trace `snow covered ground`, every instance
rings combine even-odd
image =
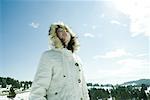
[[[12,100],[28,100],[29,92],[24,92],[26,93],[17,94],[15,98]],[[13,99],[8,99],[7,96],[0,96],[0,100],[11,100]],[[112,98],[108,98],[107,100],[114,100]],[[103,99],[98,99],[101,100]]]
[[[28,100],[28,97],[30,92],[26,92],[18,94],[17,94],[15,98],[14,99],[10,99],[6,97],[8,96],[0,96],[0,100]]]

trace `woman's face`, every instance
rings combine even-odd
[[[56,31],[58,37],[61,41],[65,43],[66,46],[69,42],[71,38],[70,33],[66,32],[66,30],[62,28],[58,28]]]

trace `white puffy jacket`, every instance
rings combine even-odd
[[[89,100],[88,90],[87,87],[85,79],[83,74],[82,65],[80,59],[73,53],[71,51],[64,48],[62,49],[54,49],[48,50],[43,53],[39,63],[37,71],[35,75],[31,89],[30,95],[29,96],[29,100]]]

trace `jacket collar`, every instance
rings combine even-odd
[[[71,51],[66,48],[52,48],[52,50],[60,52],[64,54],[73,54]]]

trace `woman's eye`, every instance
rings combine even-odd
[[[58,29],[58,32],[63,32],[63,29]]]

